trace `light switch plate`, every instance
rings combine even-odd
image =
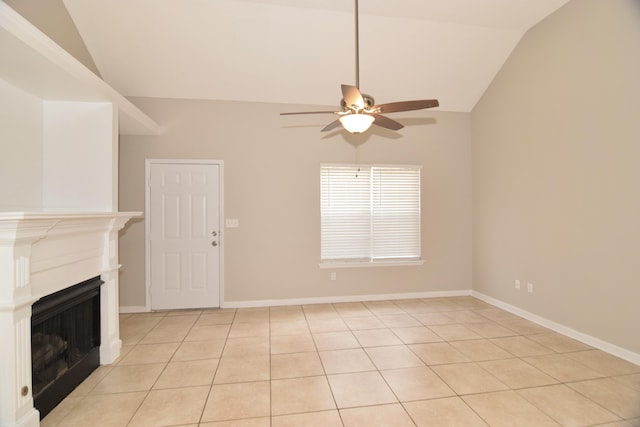
[[[226,219],[225,225],[226,223],[226,228],[238,228],[239,226],[239,220],[237,219]]]

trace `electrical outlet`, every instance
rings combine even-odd
[[[337,279],[337,275],[336,272],[331,272],[330,274],[330,278],[333,282],[334,281]]]
[[[533,285],[532,283],[528,283],[527,288],[527,289],[529,293],[533,293]]]
[[[516,279],[515,282],[515,287],[516,289],[520,289],[521,285],[520,282],[521,281]]]

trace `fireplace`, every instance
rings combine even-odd
[[[32,376],[32,390],[35,408],[39,410],[41,420],[93,371],[99,366],[100,360],[99,350],[100,342],[100,285],[104,282],[96,277],[42,298],[33,305],[31,322]]]
[[[0,427],[38,427],[46,406],[55,404],[43,403],[42,394],[58,387],[67,388],[57,396],[66,394],[76,386],[51,384],[51,379],[66,376],[86,375],[98,365],[112,364],[119,356],[122,343],[119,336],[118,307],[118,233],[129,219],[141,214],[137,212],[43,212],[0,212],[0,336],[3,373],[0,383]],[[78,306],[74,309],[80,316],[91,307],[93,314],[88,321],[69,320],[74,317],[64,313],[67,307]],[[91,331],[92,337],[70,336],[68,332],[54,331],[56,324],[79,335]],[[55,301],[60,295],[66,295],[73,303]],[[77,337],[89,342],[91,346],[75,343]],[[77,291],[89,282],[87,294]],[[75,365],[80,367],[76,374]]]

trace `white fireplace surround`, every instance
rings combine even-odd
[[[100,290],[101,330],[100,364],[110,364],[119,357],[122,343],[119,336],[118,257],[118,233],[130,218],[140,216],[141,212],[90,213],[68,212],[0,212],[0,339],[2,343],[1,362],[3,371],[0,383],[0,427],[39,427],[39,412],[33,407],[31,359],[31,314],[32,304],[43,297],[99,275],[103,283]]]

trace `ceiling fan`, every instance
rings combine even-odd
[[[343,97],[340,103],[341,111],[325,111],[293,112],[279,113],[283,115],[312,114],[335,114],[340,117],[326,126],[320,131],[324,132],[331,130],[341,125],[348,131],[355,134],[365,132],[372,124],[392,130],[398,130],[404,128],[402,124],[381,114],[424,109],[439,106],[438,99],[402,101],[376,105],[373,96],[360,93],[359,86],[359,43],[358,0],[354,0],[355,6],[355,35],[356,85],[341,84],[341,88]]]

